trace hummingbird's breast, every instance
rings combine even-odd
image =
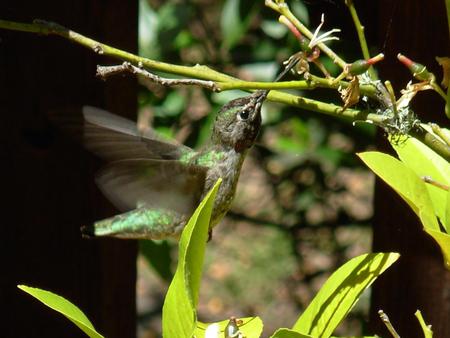
[[[223,217],[229,209],[232,203],[235,194],[236,188],[245,154],[236,152],[233,148],[224,153],[222,160],[216,162],[209,167],[207,174],[205,187],[203,197],[210,191],[218,179],[221,178],[222,182],[217,193],[212,214],[210,228],[214,227]]]

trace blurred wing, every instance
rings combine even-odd
[[[161,136],[151,129],[141,132],[136,128],[136,123],[124,118],[110,113],[104,110],[89,106],[84,106],[83,111],[84,119],[83,142],[88,149],[106,160],[111,161],[140,158],[143,159],[178,159],[182,155],[193,150],[172,140],[165,139]]]
[[[107,198],[121,211],[127,211],[139,207],[158,208],[173,210],[181,214],[190,216],[199,203],[205,185],[206,167],[182,164],[180,161],[136,159],[112,162],[99,172],[97,179],[98,185]]]

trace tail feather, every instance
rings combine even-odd
[[[91,239],[95,238],[95,228],[93,225],[90,225],[86,226],[82,226],[80,229],[81,235],[82,233],[82,238]]]
[[[172,211],[142,208],[138,208],[126,213],[114,216],[97,222],[92,225],[82,227],[81,232],[83,236],[89,238],[106,236],[129,239],[164,239],[170,237],[178,238],[186,223],[186,219],[180,215]]]

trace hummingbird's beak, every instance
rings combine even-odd
[[[255,120],[257,116],[260,116],[261,112],[261,108],[263,103],[267,97],[269,90],[258,90],[253,94],[255,105],[254,113],[253,116],[252,120]]]
[[[267,97],[270,90],[258,90],[252,94],[255,100],[255,109],[254,120],[261,112],[261,108],[263,103]],[[300,59],[299,57],[295,57],[291,59],[290,60],[288,64],[285,68],[277,77],[274,82],[277,82],[282,78],[297,64]]]

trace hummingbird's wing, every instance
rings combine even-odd
[[[169,160],[131,159],[133,160],[123,160],[110,163],[99,172],[96,179],[99,187],[108,199],[121,211],[126,211],[138,208],[160,209],[171,210],[184,216],[190,216],[200,201],[204,188],[207,168],[202,166],[185,164],[179,161]]]
[[[83,142],[88,149],[97,155],[109,161],[113,161],[139,158],[144,159],[159,159],[174,160],[179,159],[182,155],[193,151],[192,149],[181,144],[173,140],[166,139],[159,135],[153,130],[149,128],[142,132],[138,130],[136,123],[125,118],[110,113],[104,110],[89,106],[83,106],[84,121],[83,136]]]

